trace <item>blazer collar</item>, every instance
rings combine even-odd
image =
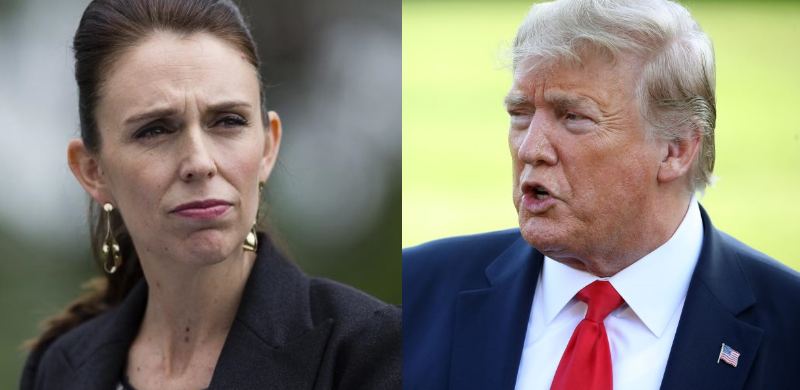
[[[485,269],[487,287],[481,289],[461,292],[458,296],[451,359],[450,389],[513,389],[515,383],[534,291],[543,260],[543,255],[530,246],[520,237],[505,251]]]
[[[115,388],[120,378],[127,356],[127,352],[137,332],[143,316],[147,300],[147,289],[145,281],[140,281],[131,291],[123,302],[111,312],[105,313],[106,319],[98,318],[96,329],[93,333],[85,332],[81,333],[83,339],[74,341],[59,351],[53,351],[62,353],[71,370],[64,373],[73,379],[63,380],[63,386],[64,390],[104,389]]]
[[[248,281],[234,322],[227,338],[215,370],[210,389],[246,388],[312,388],[317,375],[311,374],[318,371],[333,324],[333,319],[325,319],[315,325],[312,318],[309,279],[277,250],[264,235],[259,235],[259,242],[268,244],[259,251],[258,257]]]
[[[720,232],[714,228],[705,210],[701,207],[704,230],[703,247],[689,287],[675,338],[662,382],[661,389],[708,388],[725,388],[738,389],[743,387],[763,337],[763,330],[747,323],[740,318],[746,310],[756,304],[756,298],[746,278],[737,255],[725,242]],[[723,342],[740,353],[737,367],[733,367],[718,359]]]
[[[209,389],[238,388],[311,388],[316,375],[310,374],[317,371],[333,322],[330,318],[313,324],[310,304],[308,278],[279,252],[265,235],[259,233],[260,246],[256,261],[249,277],[234,321],[218,361]],[[71,366],[73,380],[64,380],[64,390],[114,389],[123,370],[129,349],[139,329],[147,302],[147,286],[144,280],[137,284],[122,303],[112,311],[104,314],[110,317],[99,326],[97,332],[87,335],[86,339],[72,344],[62,352]]]

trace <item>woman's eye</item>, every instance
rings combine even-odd
[[[168,133],[167,129],[163,127],[159,126],[152,127],[146,128],[140,131],[135,134],[134,138],[140,139],[149,138],[153,138]]]
[[[217,124],[227,127],[240,127],[245,126],[248,124],[247,120],[240,116],[226,116],[218,121]]]

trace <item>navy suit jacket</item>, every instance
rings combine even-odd
[[[266,237],[260,235],[258,256],[247,282],[240,305],[216,366],[209,390],[286,389],[401,389],[401,309],[381,302],[349,287],[328,280],[308,278],[268,242]],[[142,281],[118,307],[83,324],[62,336],[50,345],[43,345],[30,355],[22,375],[21,390],[114,390],[122,373],[130,346],[138,331],[147,301],[147,285]]]
[[[487,389],[514,389],[534,293],[544,256],[525,242],[517,229],[442,240],[403,250],[403,389]],[[660,389],[800,389],[800,274],[756,251],[713,227],[706,212],[701,208],[704,236],[701,253],[690,283],[683,309]],[[722,342],[741,353],[737,368],[718,361]]]

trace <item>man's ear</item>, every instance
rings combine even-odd
[[[683,176],[690,170],[695,159],[699,151],[701,142],[701,137],[695,130],[690,137],[674,140],[665,141],[663,147],[663,158],[660,164],[657,178],[660,183],[666,183],[671,182]]]
[[[274,167],[278,154],[282,133],[282,127],[280,119],[277,113],[273,111],[269,111],[267,115],[268,123],[265,124],[267,127],[265,134],[266,135],[262,157],[261,168],[259,176],[259,181],[263,183],[267,181]]]
[[[107,202],[113,202],[108,193],[105,176],[98,162],[98,156],[88,150],[82,140],[78,139],[73,139],[68,146],[67,154],[68,164],[72,172],[78,181],[89,195],[97,202],[102,205]]]

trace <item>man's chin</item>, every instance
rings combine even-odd
[[[520,215],[520,231],[522,236],[528,244],[545,254],[550,253],[557,253],[565,249],[568,238],[561,230],[559,225],[550,218],[538,216],[524,216]]]

